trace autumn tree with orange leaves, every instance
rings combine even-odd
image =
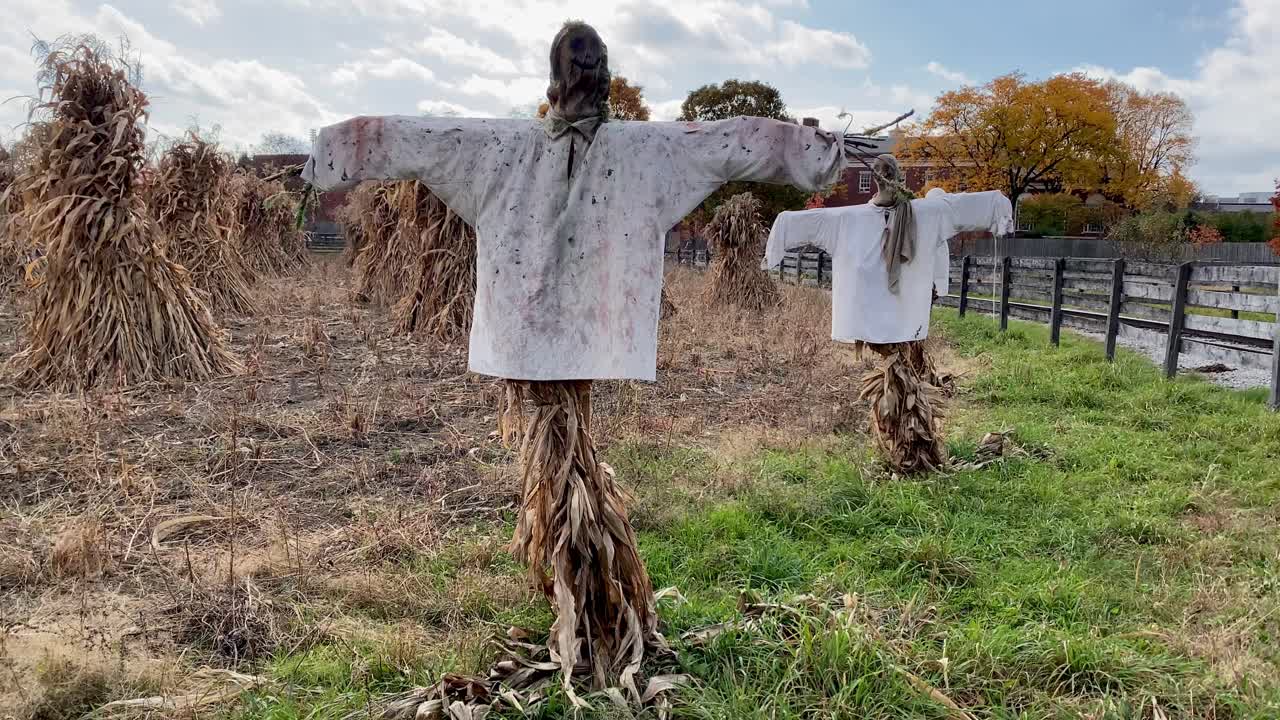
[[[908,131],[898,154],[908,161],[930,163],[939,171],[940,183],[949,190],[1001,189],[1016,206],[1019,197],[1033,187],[1068,188],[1094,185],[1101,179],[1098,159],[1106,156],[1113,146],[1117,121],[1110,107],[1110,94],[1104,84],[1079,73],[1059,75],[1037,82],[1029,81],[1020,73],[999,77],[980,87],[966,87],[940,95],[928,119]]]
[[[1194,187],[1183,172],[1192,163],[1195,140],[1192,134],[1193,116],[1185,101],[1172,93],[1144,93],[1122,82],[1111,81],[1105,87],[1116,123],[1115,140],[1099,159],[1100,175],[1097,189],[1126,207],[1143,210],[1153,209],[1160,205],[1183,207],[1190,202]]]

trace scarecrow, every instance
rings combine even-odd
[[[890,466],[903,474],[934,470],[946,464],[946,451],[938,430],[936,374],[924,348],[934,287],[945,288],[946,257],[942,250],[947,239],[964,230],[988,230],[998,235],[1007,233],[1013,217],[1009,201],[999,192],[949,194],[942,193],[916,200],[906,188],[895,157],[880,154],[873,166],[878,191],[867,205],[780,213],[771,231],[765,258],[766,267],[777,267],[787,250],[812,244],[832,255],[832,340],[853,344],[858,354],[873,353],[880,360],[863,381],[862,396],[870,401],[875,437]]]
[[[520,424],[523,500],[511,549],[549,599],[556,615],[548,643],[570,698],[573,674],[589,674],[596,689],[617,682],[639,701],[636,677],[646,650],[658,644],[654,594],[627,515],[625,496],[609,468],[598,460],[591,436],[591,390],[594,379],[654,380],[665,233],[724,183],[737,180],[791,184],[812,192],[835,183],[845,164],[842,138],[809,127],[762,118],[739,118],[707,123],[610,121],[607,115],[610,76],[606,46],[591,26],[571,21],[558,32],[550,51],[549,111],[544,119],[472,119],[362,116],[321,130],[303,178],[323,190],[368,180],[413,179],[423,183],[477,232],[476,293],[468,362],[474,372],[506,379],[514,395],[533,408]]]

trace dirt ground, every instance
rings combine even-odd
[[[477,577],[463,588],[426,587],[412,571],[393,578],[371,575],[373,563],[451,542],[477,553],[498,553],[505,538],[475,535],[515,506],[515,457],[494,432],[502,385],[466,371],[466,350],[393,335],[389,308],[353,303],[351,273],[336,256],[325,256],[299,278],[264,281],[256,289],[260,311],[254,316],[223,319],[245,373],[202,383],[158,385],[69,396],[30,393],[0,384],[0,718],[28,704],[40,676],[98,663],[136,681],[138,694],[180,688],[198,667],[231,668],[281,645],[305,643],[307,633],[357,634],[363,631],[342,609],[360,607],[384,620],[428,614],[441,593],[471,592],[490,597],[520,596],[529,590]],[[829,342],[829,303],[820,291],[783,286],[784,305],[763,319],[705,306],[702,274],[673,268],[667,282],[679,313],[663,321],[657,383],[600,382],[595,391],[596,433],[604,445],[635,436],[688,446],[717,445],[757,433],[864,432],[865,417],[855,398],[855,363]],[[0,358],[7,359],[20,347],[20,311],[12,302],[0,305]]]

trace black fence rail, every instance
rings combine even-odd
[[[963,317],[970,309],[984,310],[997,317],[1004,330],[1010,317],[1050,324],[1051,343],[1057,344],[1062,325],[1104,335],[1106,358],[1113,359],[1118,336],[1133,336],[1163,343],[1165,350],[1163,366],[1167,378],[1176,375],[1180,354],[1185,352],[1240,367],[1270,370],[1270,406],[1280,408],[1280,266],[1198,262],[1166,264],[1116,259],[993,257],[968,255],[952,259],[949,293],[939,298],[939,303],[957,308]]]
[[[333,233],[308,233],[306,236],[306,246],[309,251],[320,253],[331,253],[342,252],[345,248],[345,239],[341,234]]]
[[[1240,367],[1270,370],[1270,408],[1280,410],[1280,266],[1207,262],[1161,263],[1116,259],[968,256],[952,257],[948,288],[939,294],[938,304],[957,308],[962,316],[970,310],[990,312],[1005,330],[1010,317],[1049,324],[1051,343],[1058,344],[1062,326],[1103,335],[1106,358],[1113,360],[1118,336],[1135,337],[1165,345],[1163,368],[1169,378],[1177,373],[1179,356],[1184,352]],[[785,283],[830,288],[831,257],[823,251],[789,252],[772,276]],[[711,252],[687,250],[667,253],[668,260],[700,269],[710,265]]]

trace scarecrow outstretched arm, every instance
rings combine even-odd
[[[739,117],[727,120],[702,123],[685,123],[685,146],[690,158],[696,158],[703,173],[716,182],[747,181],[791,185],[809,192],[823,190],[833,185],[840,177],[845,165],[842,140],[834,134],[814,128],[765,118]]]
[[[949,193],[941,196],[950,209],[950,220],[955,233],[967,231],[987,231],[998,237],[1007,235],[1012,231],[1013,215],[1011,202],[999,190],[968,193]]]
[[[471,190],[491,172],[493,150],[513,133],[527,127],[529,121],[398,116],[375,117],[363,116],[323,128],[319,133],[303,173],[304,180],[322,190],[345,189],[365,180],[418,180],[426,185],[469,222],[473,222]]]
[[[841,214],[836,211],[826,208],[811,210],[782,212],[777,217],[770,232],[763,268],[767,270],[777,267],[782,261],[788,251],[807,246],[816,247],[831,255],[838,240],[840,224],[842,220]]]

